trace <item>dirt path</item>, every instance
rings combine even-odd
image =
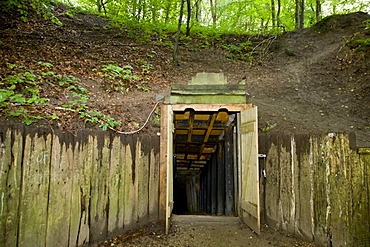
[[[138,231],[114,239],[94,246],[147,246],[161,246],[166,247],[170,246],[177,247],[183,246],[196,247],[209,247],[207,246],[227,247],[231,246],[236,247],[254,246],[263,247],[267,247],[272,246],[276,247],[291,246],[315,246],[311,244],[279,232],[264,225],[261,230],[261,235],[256,234],[242,223],[238,217],[187,215],[172,215],[172,226],[168,235],[163,234],[164,228],[163,224],[156,224],[150,225]]]

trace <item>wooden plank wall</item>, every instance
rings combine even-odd
[[[157,221],[159,217],[159,137],[151,135],[134,135],[126,136],[105,132],[81,131],[74,135],[43,127],[37,128],[32,128],[21,125],[0,125],[0,246],[81,246],[93,242],[97,242],[152,221]]]
[[[273,227],[289,232],[297,236],[314,242],[319,246],[370,246],[370,154],[362,155],[349,148],[349,136],[344,134],[330,134],[313,136],[309,135],[299,135],[291,136],[262,134],[259,138],[259,153],[267,155],[266,159],[260,158],[261,214],[266,223]],[[265,178],[263,169],[267,173]]]

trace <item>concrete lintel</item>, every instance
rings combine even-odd
[[[168,97],[165,103],[174,104],[245,104],[250,103],[250,98],[246,95],[208,95],[210,94],[204,95],[200,94],[198,95],[171,95],[168,100]]]

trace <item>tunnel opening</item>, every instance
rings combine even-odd
[[[220,109],[216,111],[197,111],[191,108],[185,110],[173,112],[173,124],[174,128],[173,137],[173,188],[174,202],[173,213],[178,214],[197,214],[237,216],[238,181],[237,152],[237,112],[230,112],[226,109]]]

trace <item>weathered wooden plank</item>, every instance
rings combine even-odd
[[[108,176],[109,160],[110,162],[109,138],[103,134],[99,134],[88,147],[91,148],[98,149],[93,153],[92,168],[91,193],[90,206],[90,228],[91,238],[90,240],[94,242],[105,239],[107,235],[108,228],[107,223],[107,217],[108,191],[109,181],[107,180]]]
[[[212,175],[211,171],[212,171],[211,167],[212,163],[209,161],[208,160],[207,169],[207,176],[206,174],[207,184],[206,190],[207,196],[207,202],[206,207],[207,205],[206,212],[209,214],[211,214],[212,206],[212,192],[211,188],[212,184]]]
[[[9,128],[0,133],[0,192],[0,237],[0,246],[16,246],[17,240],[17,236],[19,217],[18,219],[19,197],[21,182],[21,163],[23,151],[23,146],[22,133],[19,131],[14,131]]]
[[[269,148],[266,152],[266,162],[265,166],[266,172],[265,198],[265,211],[266,219],[268,224],[274,227],[279,227],[280,216],[279,218],[280,212],[279,208],[280,202],[280,198],[279,194],[280,188],[280,172],[279,153],[279,149],[282,147],[277,143],[278,139],[276,135],[274,136],[269,136],[268,141],[267,139]]]
[[[87,132],[79,132],[79,139],[74,148],[74,156],[72,184],[70,225],[69,246],[77,246],[86,245],[89,241],[89,224],[88,220],[89,216],[90,191],[91,171],[92,173],[91,167],[94,150],[81,140],[87,135]],[[93,136],[88,134],[87,142],[88,143],[93,141]]]
[[[210,163],[211,175],[210,180],[211,178],[211,186],[210,188],[211,192],[211,214],[216,214],[217,212],[217,158],[212,156],[212,158]]]
[[[296,209],[295,224],[295,231],[296,235],[300,236],[306,239],[306,240],[313,241],[312,228],[312,221],[311,210],[309,200],[311,197],[310,167],[309,157],[310,149],[310,137],[307,135],[300,135],[295,137],[295,149],[293,154],[294,158],[294,173],[296,197],[295,204]]]
[[[349,189],[346,194],[343,194],[342,197],[346,198],[346,196],[350,190],[351,200],[349,204],[351,208],[350,211],[350,216],[352,216],[347,224],[349,223],[350,227],[349,232],[349,239],[353,247],[354,246],[370,246],[370,199],[369,201],[370,193],[369,187],[370,179],[370,154],[362,154],[358,155],[354,150],[349,152],[348,162],[351,168],[350,177],[350,182]]]
[[[230,128],[226,130],[225,131],[225,215],[232,215],[235,213],[234,196],[234,168],[233,166],[234,162],[233,157],[234,159],[233,140],[233,130],[234,129]]]
[[[68,246],[69,238],[70,217],[71,203],[72,180],[73,158],[73,147],[69,135],[53,135],[50,171],[49,192],[48,201],[46,242],[46,246],[51,246],[55,245],[60,246]]]
[[[167,108],[171,106],[166,105],[162,105],[161,108],[161,125],[160,148],[160,163],[159,192],[160,190],[159,199],[159,215],[160,219],[165,219],[166,217],[166,212],[167,204],[166,206],[167,194],[167,149],[168,133],[168,129],[171,126],[167,126],[168,116],[169,112]]]
[[[138,194],[138,218],[140,224],[147,222],[148,218],[149,195],[149,153],[146,151],[149,149],[148,142],[143,143],[138,138],[137,145],[137,156],[136,154],[137,162],[136,162],[138,169],[137,168]]]
[[[225,174],[223,150],[223,145],[220,143],[218,146],[217,157],[213,157],[217,155],[214,155],[211,157],[217,159],[217,214],[222,216],[225,212]]]
[[[293,233],[294,231],[292,224],[295,223],[291,221],[292,219],[292,210],[295,210],[292,207],[292,181],[293,177],[292,176],[291,155],[290,136],[287,136],[283,139],[279,139],[282,141],[280,150],[279,154],[280,178],[280,186],[279,207],[280,215],[279,224],[282,228],[282,229]]]
[[[23,162],[23,171],[19,217],[19,227],[18,246],[45,246],[47,222],[49,185],[50,175],[50,155],[52,135],[48,133],[45,129],[37,129],[38,134],[26,134],[25,138]]]
[[[344,195],[346,195],[350,189],[350,181],[346,177],[346,168],[348,165],[345,160],[341,159],[350,156],[346,149],[349,151],[348,145],[346,148],[341,135],[331,134],[326,137],[326,146],[328,158],[330,165],[329,169],[327,170],[328,174],[327,194],[329,195],[328,202],[328,209],[330,206],[330,210],[327,210],[327,226],[326,233],[328,236],[327,241],[330,245],[339,246],[344,242],[348,242],[349,234],[348,229],[344,221],[347,204],[350,203]],[[354,166],[354,163],[350,162],[350,166]]]
[[[124,163],[125,170],[124,183],[124,192],[125,190],[124,196],[125,200],[124,205],[124,210],[125,214],[124,219],[124,226],[126,230],[127,230],[133,227],[133,226],[136,221],[135,206],[136,208],[135,193],[135,185],[133,179],[133,169],[132,169],[134,165],[133,160],[134,156],[132,154],[131,145],[126,145],[125,148],[126,152],[125,150],[126,157]]]
[[[158,204],[159,198],[159,161],[153,149],[152,149],[150,153],[149,172],[149,219],[150,221],[157,220],[159,216],[159,202]]]
[[[111,236],[117,235],[122,232],[123,228],[123,206],[122,195],[120,191],[123,186],[122,159],[124,154],[122,150],[121,140],[120,140],[119,136],[113,136],[111,146],[110,165],[108,173],[109,186],[108,190],[109,196],[108,231],[108,235]]]

